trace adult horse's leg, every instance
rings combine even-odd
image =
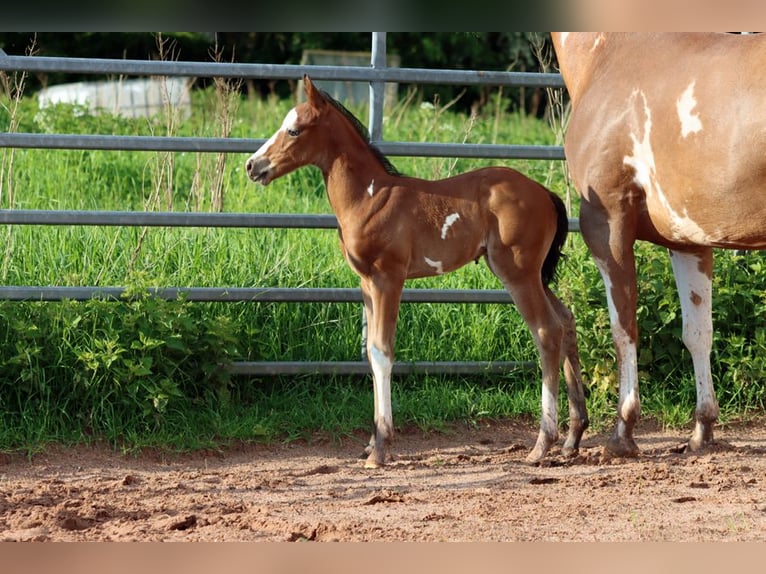
[[[381,276],[363,278],[361,283],[367,316],[368,326],[367,352],[373,376],[374,394],[374,432],[366,451],[368,456],[364,465],[368,468],[376,468],[385,464],[386,453],[394,434],[391,398],[391,376],[394,359],[394,342],[400,302],[404,280],[395,280]]]
[[[710,365],[710,354],[712,346],[712,282],[713,252],[709,247],[692,253],[669,251],[673,271],[680,299],[683,324],[683,340],[692,357],[696,381],[697,399],[695,416],[696,420],[695,428],[688,444],[690,451],[699,451],[713,442],[713,426],[718,417],[719,410],[712,381]]]
[[[605,447],[606,454],[614,456],[637,456],[639,450],[633,437],[633,429],[640,415],[640,402],[637,366],[637,346],[638,334],[636,318],[637,292],[635,261],[633,247],[635,236],[633,229],[625,226],[631,218],[614,210],[608,216],[602,206],[596,207],[589,201],[582,201],[580,219],[581,233],[599,269],[604,283],[618,368],[619,396],[616,427]]]
[[[562,449],[562,454],[568,457],[577,454],[582,436],[589,425],[584,392],[576,333],[575,319],[573,313],[546,287],[546,296],[557,313],[563,327],[562,354],[563,369],[566,383],[569,409],[569,427],[568,434]]]

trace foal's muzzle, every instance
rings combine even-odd
[[[249,177],[252,181],[266,185],[271,181],[269,175],[271,166],[268,158],[262,157],[250,157],[246,163],[246,170]]]

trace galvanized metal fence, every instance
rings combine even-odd
[[[159,61],[21,56],[9,56],[0,49],[0,70],[7,72],[56,72],[134,76],[176,76],[254,79],[299,79],[306,73],[316,80],[336,80],[370,82],[369,129],[373,143],[386,155],[479,158],[564,160],[562,146],[536,145],[443,143],[386,141],[382,134],[383,89],[386,82],[429,84],[490,85],[564,88],[560,74],[401,68],[386,67],[386,34],[372,33],[371,66],[317,66],[204,62]],[[28,210],[0,209],[0,223],[8,225],[75,225],[273,228],[337,228],[335,216],[298,214]],[[0,133],[0,147],[142,151],[252,153],[265,139],[235,138],[11,133]],[[184,300],[202,302],[362,302],[360,288],[261,288],[193,287],[149,289],[153,296],[171,300],[183,295]],[[246,375],[319,374],[355,374],[369,372],[365,358],[360,361],[326,362],[296,362],[274,361],[236,362],[230,366],[232,374]],[[127,289],[121,287],[0,286],[0,299],[19,301],[85,300],[96,297],[120,299]],[[404,289],[402,303],[434,302],[439,303],[512,303],[505,290]],[[534,366],[527,362],[414,362],[394,364],[395,374],[501,372]],[[578,230],[577,219],[570,219],[570,230]]]

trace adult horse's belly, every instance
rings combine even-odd
[[[688,194],[686,198],[680,199],[661,189],[654,188],[645,194],[646,208],[639,225],[639,235],[657,234],[668,243],[686,244],[725,248],[752,249],[765,249],[766,243],[766,193],[757,193],[746,194],[742,190],[716,194],[710,188]]]

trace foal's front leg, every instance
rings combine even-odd
[[[393,281],[378,276],[361,280],[368,326],[367,352],[373,376],[374,396],[374,430],[369,444],[365,451],[368,455],[365,464],[365,468],[376,468],[385,464],[388,449],[394,433],[391,398],[391,377],[394,358],[394,340],[401,295],[404,281]]]

